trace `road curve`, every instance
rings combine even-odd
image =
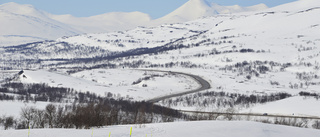
[[[145,101],[153,103],[169,98],[180,96],[197,92],[209,89],[211,88],[211,86],[209,82],[199,76],[191,74],[180,72],[169,71],[157,70],[142,69],[138,69],[138,70],[147,71],[162,72],[166,72],[170,73],[184,75],[193,78],[200,86],[199,88],[192,90],[179,93],[172,94],[158,97],[151,99]]]
[[[211,87],[210,83],[199,76],[191,74],[180,72],[169,71],[157,70],[142,69],[138,69],[138,70],[145,71],[164,72],[183,75],[188,76],[192,78],[198,83],[202,86],[197,89],[196,89],[184,92],[158,97],[152,99],[146,100],[146,102],[155,103],[162,100],[169,98],[180,96],[197,92],[205,90],[212,88]],[[293,118],[310,119],[320,120],[320,117],[316,116],[303,116],[285,115],[275,114],[271,114],[263,113],[265,114],[257,113],[237,113],[219,112],[210,112],[194,111],[182,110],[178,110],[179,112],[186,113],[191,113],[208,114],[227,115],[249,116],[270,117],[289,118]]]

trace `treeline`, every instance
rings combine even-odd
[[[267,74],[265,73],[272,71],[276,67],[280,68],[279,69],[279,71],[285,71],[285,69],[293,65],[290,63],[279,63],[271,61],[253,61],[247,62],[249,61],[242,61],[244,62],[239,62],[233,65],[227,65],[223,68],[221,68],[218,70],[225,71],[230,71],[234,73],[236,72],[239,74],[237,75],[242,75],[246,76],[247,79],[251,79],[254,76],[259,77],[261,73],[262,74]]]
[[[187,38],[183,37],[167,43],[161,46],[150,48],[139,48],[126,51],[119,52],[115,52],[109,51],[99,47],[95,47],[82,45],[76,45],[64,42],[47,41],[34,43],[25,44],[17,46],[5,47],[4,51],[13,55],[20,54],[20,58],[15,58],[10,56],[11,60],[4,60],[4,62],[9,62],[11,67],[7,69],[30,68],[41,68],[53,66],[66,66],[73,65],[90,64],[95,67],[99,68],[108,66],[114,68],[117,63],[111,64],[107,63],[110,61],[114,61],[121,60],[125,58],[130,58],[139,56],[144,55],[151,55],[166,54],[168,51],[184,49],[202,46],[206,46],[206,43],[210,45],[219,45],[225,43],[232,43],[232,41],[228,41],[224,40],[220,41],[214,41],[210,39],[206,39],[201,41],[197,43],[187,44],[181,44],[184,40],[196,38],[207,31],[203,31],[196,34]],[[46,61],[51,61],[57,63],[49,64],[42,64]],[[134,62],[129,65],[133,68],[138,67]],[[251,49],[243,49],[242,52],[251,52]],[[49,48],[55,52],[50,52],[42,49],[48,49]],[[225,39],[230,38],[226,36],[220,39]],[[19,65],[22,67],[15,67]],[[62,48],[56,48],[58,47],[64,47]],[[34,55],[35,52],[38,55]],[[100,65],[94,65],[96,64],[102,64]],[[171,64],[166,64],[167,66]]]
[[[140,78],[132,83],[132,85],[136,85],[142,82],[143,81],[147,81],[153,78],[158,77],[163,77],[169,74],[162,74],[164,75],[156,74],[152,74],[149,76],[145,76],[147,77]]]
[[[103,99],[95,94],[87,92],[87,93],[78,92],[71,88],[55,87],[48,86],[47,84],[34,84],[12,83],[6,83],[1,85],[0,90],[0,100],[14,100],[30,102],[35,102],[39,101],[46,102],[51,102],[70,103],[74,102],[81,103],[95,102],[101,100]],[[111,93],[107,93],[110,94],[113,96]]]
[[[69,100],[69,105],[61,106],[50,104],[43,110],[32,107],[21,108],[20,119],[16,119],[11,116],[5,116],[0,119],[0,124],[6,129],[10,128],[21,129],[25,129],[29,127],[34,128],[76,128],[78,129],[104,126],[109,125],[132,124],[138,124],[160,122],[169,122],[186,116],[176,110],[145,102],[137,102],[125,100],[123,98],[113,99],[114,94],[108,93],[105,98],[89,93],[77,93],[74,90],[66,88],[60,88],[50,87],[45,84],[33,84],[11,83],[6,83],[1,89],[2,93],[21,94],[17,97],[12,95],[13,99],[17,98],[25,101],[38,98],[39,97],[44,97],[43,102],[57,102],[63,100]],[[24,96],[24,100],[21,99],[20,96]],[[73,96],[75,98],[69,98]]]
[[[21,54],[20,58],[17,58],[17,60],[23,60],[21,61],[30,60],[39,60],[37,61],[48,60],[63,59],[67,60],[77,58],[90,58],[99,56],[104,56],[111,51],[109,51],[99,47],[94,47],[90,46],[80,45],[71,44],[66,42],[45,41],[43,42],[38,42],[26,44],[21,44],[23,45],[5,47],[2,49],[4,49],[6,53],[11,53],[12,55]],[[51,51],[46,50],[51,48]],[[35,59],[35,54],[37,55]]]
[[[79,67],[75,65],[75,67],[68,67],[69,70],[66,72],[69,74],[71,74],[86,70],[89,70],[102,68],[107,69],[105,68],[111,69],[120,68],[118,69],[127,68],[170,68],[174,67],[193,68],[202,68],[205,66],[197,64],[189,61],[180,61],[164,63],[157,63],[157,64],[150,62],[142,60],[138,60],[136,61],[129,62],[115,63],[109,63],[111,62],[106,63],[100,62],[91,66],[90,65],[84,66]],[[125,60],[129,60],[130,58],[129,56],[128,58],[124,58]]]
[[[20,115],[20,119],[16,119],[12,116],[6,117],[5,116],[1,118],[0,125],[3,125],[5,129],[13,128],[16,129],[21,129],[34,128],[72,128],[81,129],[83,128],[88,129],[92,127],[100,127],[110,125],[137,124],[153,123],[162,122],[171,122],[177,119],[182,117],[182,114],[175,110],[144,102],[113,101],[107,100],[103,100],[105,101],[97,103],[81,104],[77,104],[62,106],[58,106],[51,104],[47,105],[44,110],[32,107],[28,107],[22,108]]]
[[[320,94],[316,93],[313,93],[301,91],[300,93],[299,91],[299,95],[302,96],[309,97],[313,97],[317,99],[319,99],[320,98]]]
[[[196,107],[201,108],[214,108],[218,109],[223,108],[232,108],[236,107],[243,108],[247,108],[255,104],[261,104],[269,102],[271,102],[291,97],[291,95],[287,93],[276,93],[265,95],[249,95],[234,93],[219,92],[211,91],[207,91],[209,92],[190,94],[192,95],[187,95],[179,97],[177,97],[174,99],[167,99],[160,102],[161,105],[166,106],[172,107],[173,106]]]

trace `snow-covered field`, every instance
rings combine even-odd
[[[15,118],[20,118],[21,114],[21,110],[24,108],[28,108],[30,107],[42,110],[44,110],[47,105],[49,104],[53,104],[59,106],[59,105],[63,106],[65,104],[59,103],[41,102],[29,102],[13,101],[0,101],[0,116],[13,116]]]
[[[232,137],[236,136],[255,137],[300,137],[304,136],[309,137],[318,137],[320,133],[320,130],[309,129],[267,124],[251,122],[235,121],[199,121],[195,122],[185,122],[165,123],[157,124],[135,125],[126,125],[105,127],[105,128],[83,130],[67,129],[30,129],[30,137],[108,137],[110,133],[110,137],[130,137],[130,129],[132,126],[132,137],[194,137],[198,136],[205,137]],[[24,137],[28,136],[28,130],[7,130],[0,132],[0,137]]]
[[[211,89],[202,92],[212,91],[227,93],[226,97],[232,93],[244,95],[269,95],[277,93],[286,93],[293,96],[282,100],[260,104],[250,104],[245,107],[233,107],[238,112],[265,113],[285,115],[320,116],[320,110],[316,108],[320,103],[317,98],[298,96],[301,91],[320,95],[320,75],[319,24],[320,2],[316,0],[302,0],[258,12],[218,15],[184,23],[174,24],[167,24],[153,28],[139,27],[134,30],[95,34],[87,34],[70,37],[62,37],[55,41],[39,43],[19,47],[5,48],[0,48],[0,65],[15,68],[25,67],[34,68],[50,68],[56,71],[40,70],[25,70],[18,81],[25,83],[45,83],[50,86],[72,88],[80,92],[90,92],[104,97],[109,92],[113,94],[115,98],[122,98],[137,101],[146,100],[161,96],[188,91],[199,88],[199,83],[187,76],[181,75],[175,75],[169,72],[157,72],[141,70],[145,68],[187,73],[200,76],[211,84]],[[90,136],[99,137],[108,136],[110,131],[112,136],[128,136],[130,127],[134,127],[133,136],[181,136],[185,137],[204,136],[238,136],[267,137],[271,136],[288,137],[315,137],[320,135],[320,131],[316,130],[238,121],[231,122],[219,121],[203,121],[201,122],[185,122],[154,124],[140,125],[133,125],[113,126],[99,129],[89,130],[59,129],[31,130],[30,137],[66,137],[72,136],[85,137]],[[29,103],[4,101],[0,103],[0,116],[18,116],[21,109],[26,106],[34,106],[42,110],[48,102]],[[203,107],[199,105],[188,106],[184,104],[169,106],[176,109],[187,110],[212,111],[219,110],[213,103]],[[28,130],[11,130],[0,132],[0,137],[14,136],[18,137],[27,135]],[[133,50],[137,48],[152,48],[166,45],[168,50],[154,52],[146,49]],[[116,54],[115,59],[108,59],[109,54],[117,53],[118,50],[126,54]],[[68,75],[67,72],[79,69],[84,70]],[[108,67],[98,69],[90,69],[99,65]],[[109,63],[118,69],[108,69]],[[199,104],[204,101],[202,97],[198,99]],[[187,96],[197,96],[197,92]],[[202,1],[190,0],[195,3]],[[87,58],[98,59],[93,61]],[[144,52],[139,55],[139,50]],[[128,69],[132,67],[140,69]],[[221,110],[227,110],[228,106]]]
[[[25,70],[24,74],[26,78],[21,77],[21,81],[25,83],[46,83],[51,86],[72,88],[78,91],[83,92],[87,92],[96,93],[97,95],[104,96],[109,92],[120,97],[131,98],[135,100],[145,100],[157,97],[186,91],[198,88],[199,87],[198,83],[191,78],[187,76],[181,75],[173,75],[169,73],[163,72],[153,72],[140,70],[122,69],[96,69],[92,70],[82,71],[71,75],[67,75],[63,73],[51,72],[44,70],[38,70],[34,71],[30,70]],[[147,77],[151,77],[148,79],[142,80]],[[142,82],[138,82],[140,78]],[[137,82],[137,84],[132,83]]]
[[[255,106],[249,109],[242,110],[242,112],[247,112],[264,113],[268,113],[286,115],[293,115],[312,116],[320,116],[320,110],[315,106],[320,106],[320,100],[317,99],[313,97],[309,97],[295,96],[297,97],[293,97],[277,101]]]

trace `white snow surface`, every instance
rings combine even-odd
[[[140,12],[112,12],[89,17],[75,17],[71,15],[54,15],[37,9],[31,5],[23,5],[12,2],[0,5],[0,26],[7,26],[0,28],[0,46],[9,46],[45,40],[53,40],[65,36],[71,36],[86,33],[97,33],[129,30],[141,26],[158,26],[164,23],[180,23],[197,19],[206,16],[217,15],[215,8],[222,13],[235,13],[247,11],[254,11],[266,9],[267,7],[262,5],[254,6],[250,8],[244,8],[237,6],[225,6],[212,6],[203,0],[191,0],[170,14],[162,18],[154,20],[147,14]]]
[[[183,61],[205,66],[203,68],[193,69],[183,69],[179,67],[170,69],[174,71],[186,72],[200,76],[208,80],[211,84],[214,91],[222,91],[230,93],[251,94],[266,94],[284,92],[295,95],[302,91],[314,93],[319,93],[319,85],[314,85],[299,87],[304,81],[297,79],[296,72],[309,72],[319,76],[320,72],[316,68],[319,64],[320,25],[319,10],[320,4],[319,0],[301,0],[295,2],[268,9],[258,12],[250,12],[235,14],[227,14],[204,18],[184,23],[164,25],[151,28],[139,27],[130,31],[80,35],[72,37],[64,37],[57,40],[74,44],[81,45],[101,47],[113,51],[124,51],[137,48],[152,47],[156,47],[183,37],[190,37],[196,33],[189,30],[202,31],[209,30],[209,31],[195,38],[189,38],[178,42],[185,45],[196,43],[200,41],[210,39],[215,42],[221,42],[221,45],[212,45],[196,47],[188,49],[170,51],[166,54],[150,55],[144,55],[126,61],[135,61],[142,60],[156,64]],[[102,95],[109,92],[137,100],[142,100],[178,92],[197,87],[189,78],[183,77],[157,77],[153,80],[145,81],[137,85],[132,85],[133,82],[144,76],[142,71],[132,70],[90,70],[77,73],[71,76],[42,70],[36,71],[24,71],[27,78],[21,81],[28,82],[47,83],[52,86],[57,86],[70,87],[84,92],[89,91]],[[255,106],[246,110],[240,110],[244,112],[250,112],[304,115],[315,115],[319,116],[320,112],[316,109],[320,101],[313,98],[307,98],[295,96],[294,97],[270,103]],[[218,70],[222,67],[245,61],[258,61],[272,61],[278,63],[291,63],[294,65],[281,71],[280,66],[275,67],[270,71],[257,77],[252,77],[251,80],[246,79],[244,75],[240,75],[236,72]],[[208,55],[212,50],[225,51],[239,50],[243,48],[264,51],[259,53],[243,53],[235,52],[212,55]],[[194,3],[201,8],[208,8],[215,5],[208,4],[203,1],[192,0],[188,3]],[[292,134],[276,130],[261,129],[267,133],[278,133],[283,136]],[[319,84],[320,78],[315,78],[310,81]],[[295,129],[290,128],[293,134],[292,136],[299,135]],[[223,36],[229,36],[226,41],[230,40],[232,43],[224,42]],[[270,85],[271,81],[279,82],[279,85]],[[289,87],[294,84],[298,84],[298,89]],[[199,54],[207,55],[203,57],[193,57]],[[306,66],[305,64],[310,62],[315,66]],[[141,87],[146,83],[149,87]],[[189,109],[187,108],[177,107],[177,109]],[[18,9],[17,14],[21,12]],[[188,108],[192,110],[197,108]],[[234,9],[238,9],[235,5]]]
[[[53,104],[59,106],[59,105],[63,106],[63,104],[62,103],[58,103],[42,102],[29,102],[11,101],[0,101],[0,116],[13,116],[15,118],[20,118],[21,114],[21,109],[29,107],[38,108],[36,109],[44,110],[47,105],[49,104]]]
[[[147,14],[139,12],[110,12],[112,13],[107,13],[99,15],[88,17],[75,17],[71,15],[58,15],[48,14],[48,16],[55,20],[56,20],[69,25],[78,30],[79,30],[84,33],[98,33],[116,31],[126,30],[135,28],[135,27],[143,25],[150,21],[151,21],[151,17]],[[69,35],[64,35],[67,36]]]
[[[132,137],[144,137],[142,136],[151,137],[194,137],[198,136],[205,137],[232,137],[236,136],[255,137],[300,137],[304,136],[309,137],[318,137],[320,133],[320,130],[301,128],[283,126],[251,122],[235,121],[199,121],[195,122],[186,122],[164,123],[153,124],[139,125],[129,125],[111,126],[103,128],[95,129],[82,130],[68,129],[30,129],[30,137],[97,137],[107,137],[110,133],[111,137],[126,137],[130,136],[130,129],[132,126]],[[24,137],[28,135],[28,130],[4,130],[0,132],[0,137]]]
[[[24,75],[28,78],[21,78],[22,83],[46,83],[50,86],[59,87],[63,87],[72,88],[78,91],[83,92],[87,92],[96,93],[97,95],[104,96],[109,92],[119,97],[123,97],[128,99],[141,100],[145,100],[154,98],[159,96],[170,95],[168,94],[178,93],[198,88],[199,87],[198,83],[191,78],[181,75],[164,75],[168,73],[154,72],[147,72],[139,70],[117,69],[98,69],[94,70],[89,70],[80,72],[70,75],[62,74],[64,73],[51,72],[44,70],[37,70],[35,71],[25,70]],[[133,82],[137,81],[141,78],[153,75],[154,74],[163,75],[163,77],[154,77],[149,80],[143,80],[140,84],[133,85]],[[147,85],[147,87],[143,87],[143,85]]]
[[[21,44],[27,42],[41,41],[49,39],[54,39],[58,38],[62,36],[68,36],[73,35],[81,33],[80,32],[67,25],[53,19],[52,19],[45,15],[45,12],[36,9],[31,5],[22,5],[15,3],[12,2],[1,5],[0,6],[0,46],[7,45]]]
[[[261,105],[257,105],[249,109],[243,110],[240,112],[246,112],[265,113],[279,114],[286,115],[293,115],[312,116],[320,116],[320,110],[315,108],[317,107],[315,106],[320,106],[320,100],[317,99],[313,97],[309,97],[295,96],[297,97],[293,97],[277,101],[268,103]]]
[[[220,14],[228,14],[245,12],[252,11],[256,11],[263,10],[268,8],[265,4],[261,4],[248,7],[242,7],[238,5],[230,6],[222,6],[214,3],[210,3],[205,0],[190,0],[174,11],[165,16],[158,19],[154,20],[154,24],[158,24],[169,23],[180,23],[197,19],[208,16],[212,16]]]

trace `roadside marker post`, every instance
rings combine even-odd
[[[109,137],[111,136],[111,132],[109,132]]]
[[[29,125],[28,133],[28,137],[30,136],[30,127]]]
[[[132,126],[130,129],[130,137],[131,137],[132,133]]]

